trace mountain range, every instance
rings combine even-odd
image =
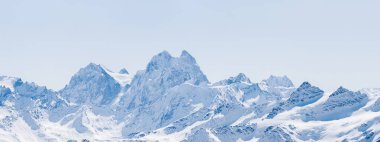
[[[154,56],[144,70],[139,71],[133,76],[125,69],[115,72],[95,63],[91,63],[78,71],[64,88],[58,91],[54,91],[45,87],[14,77],[0,76],[0,141],[12,142],[16,141],[25,142],[56,141],[60,142],[119,141],[201,142],[233,142],[237,141],[280,142],[322,141],[331,142],[337,141],[342,142],[358,141],[363,142],[380,141],[380,88],[362,89],[355,92],[340,86],[335,92],[326,92],[306,81],[299,85],[295,85],[287,76],[271,76],[267,79],[257,83],[253,82],[243,73],[217,82],[210,82],[197,64],[195,58],[185,51],[178,57],[174,57],[165,51]]]

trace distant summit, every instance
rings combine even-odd
[[[239,73],[237,76],[228,78],[229,79],[223,80],[214,84],[215,85],[229,85],[235,83],[249,83],[247,84],[251,83],[250,79],[244,74],[243,73]]]
[[[128,73],[127,69],[124,68],[120,70],[119,73],[122,74],[129,74],[129,71]]]
[[[286,76],[275,76],[271,75],[268,79],[262,81],[267,85],[271,87],[294,87],[294,86],[291,80]]]

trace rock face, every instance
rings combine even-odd
[[[269,127],[265,129],[264,134],[260,140],[258,141],[261,142],[295,142],[291,137],[291,135],[285,132],[282,128],[273,126],[269,126]]]
[[[120,70],[119,73],[122,74],[129,74],[129,71],[128,73],[127,69],[124,68]]]
[[[83,68],[71,78],[70,82],[64,89],[60,91],[62,97],[70,103],[81,105],[79,104],[89,103],[100,106],[101,105],[107,105],[111,103],[116,97],[119,92],[120,92],[121,88],[120,84],[105,71],[106,70],[99,65],[92,63]]]
[[[290,97],[287,102],[289,105],[296,106],[302,106],[313,103],[320,99],[322,96],[324,92],[320,89],[317,87],[313,86],[309,83],[308,82],[304,82],[297,90],[290,95]]]
[[[313,86],[309,83],[308,82],[304,82],[299,88],[290,95],[289,99],[284,102],[279,103],[279,105],[273,108],[272,112],[269,113],[267,117],[267,118],[271,119],[275,117],[278,114],[287,110],[289,110],[297,106],[304,106],[315,102],[321,98],[324,93],[324,92],[317,87]]]
[[[92,63],[79,70],[62,90],[57,91],[12,77],[0,76],[0,141],[150,141],[219,142],[251,141],[270,142],[318,141],[375,141],[380,139],[379,121],[380,99],[380,89],[372,89],[356,92],[341,87],[329,96],[317,87],[305,81],[297,89],[287,76],[271,76],[267,79],[259,83],[254,82],[242,73],[214,83],[210,83],[192,56],[184,50],[178,58],[172,56],[165,51],[153,57],[144,70],[138,72],[132,77],[125,68],[118,72],[113,72],[102,66]]]
[[[359,109],[365,105],[368,101],[368,98],[366,94],[363,94],[359,92],[353,92],[346,89],[342,87],[339,87],[335,92],[331,94],[326,102],[322,104],[311,110],[311,112],[306,114],[306,119],[304,120],[319,120],[326,121],[340,119],[345,117],[349,117],[353,112]]]
[[[129,110],[143,105],[149,104],[163,95],[169,89],[176,86],[186,83],[196,85],[204,85],[208,84],[208,80],[202,72],[196,62],[194,58],[187,52],[183,51],[180,57],[176,58],[171,56],[168,52],[164,51],[153,57],[147,66],[145,70],[138,72],[131,83],[130,88],[128,94],[123,100]]]
[[[238,83],[242,83],[251,84],[251,82],[249,78],[244,74],[243,73],[239,73],[236,77],[231,77],[225,80],[220,81],[216,83],[214,83],[214,86],[229,85]]]
[[[256,125],[247,125],[245,126],[224,126],[222,127],[216,128],[211,132],[214,134],[224,141],[234,142],[240,139],[245,140],[245,141],[250,140],[253,138],[256,131]]]
[[[238,76],[228,78],[228,79],[217,82],[212,85],[219,90],[222,94],[222,95],[221,99],[226,100],[226,98],[232,99],[235,103],[239,103],[239,105],[244,105],[242,106],[249,107],[250,105],[257,104],[265,103],[269,100],[274,100],[279,99],[274,96],[260,89],[260,87],[255,83],[251,83],[250,79],[244,75],[246,74],[241,73],[237,75]]]
[[[6,88],[2,86],[0,86],[0,106],[2,106],[3,105],[5,101],[7,101],[9,97],[11,94],[11,90],[8,88]]]

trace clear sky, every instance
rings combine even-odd
[[[56,90],[64,87],[68,82],[71,76],[81,68],[91,62],[102,64],[115,71],[125,67],[132,73],[145,68],[151,57],[165,49],[177,57],[183,49],[189,51],[196,59],[201,68],[212,82],[224,79],[242,72],[248,75],[253,81],[258,82],[272,74],[277,75],[288,75],[297,85],[307,80],[325,90],[331,91],[342,85],[353,90],[372,87],[380,87],[380,1],[376,0],[32,0],[0,0],[0,75],[20,77],[27,81],[32,81]]]

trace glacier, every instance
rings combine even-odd
[[[95,63],[91,63],[80,69],[63,89],[56,91],[16,77],[0,76],[0,141],[19,142],[28,141],[32,142],[49,141],[57,142],[122,141],[196,142],[269,142],[338,141],[343,142],[358,141],[363,142],[380,141],[380,88],[370,88],[354,91],[341,87],[332,93],[326,92],[306,81],[299,85],[294,84],[287,76],[271,76],[260,82],[253,82],[243,73],[215,82],[210,82],[194,58],[187,51],[183,51],[179,57],[173,57],[168,51],[163,51],[152,58],[145,68],[132,76],[125,67],[117,72],[112,71],[101,65]]]

